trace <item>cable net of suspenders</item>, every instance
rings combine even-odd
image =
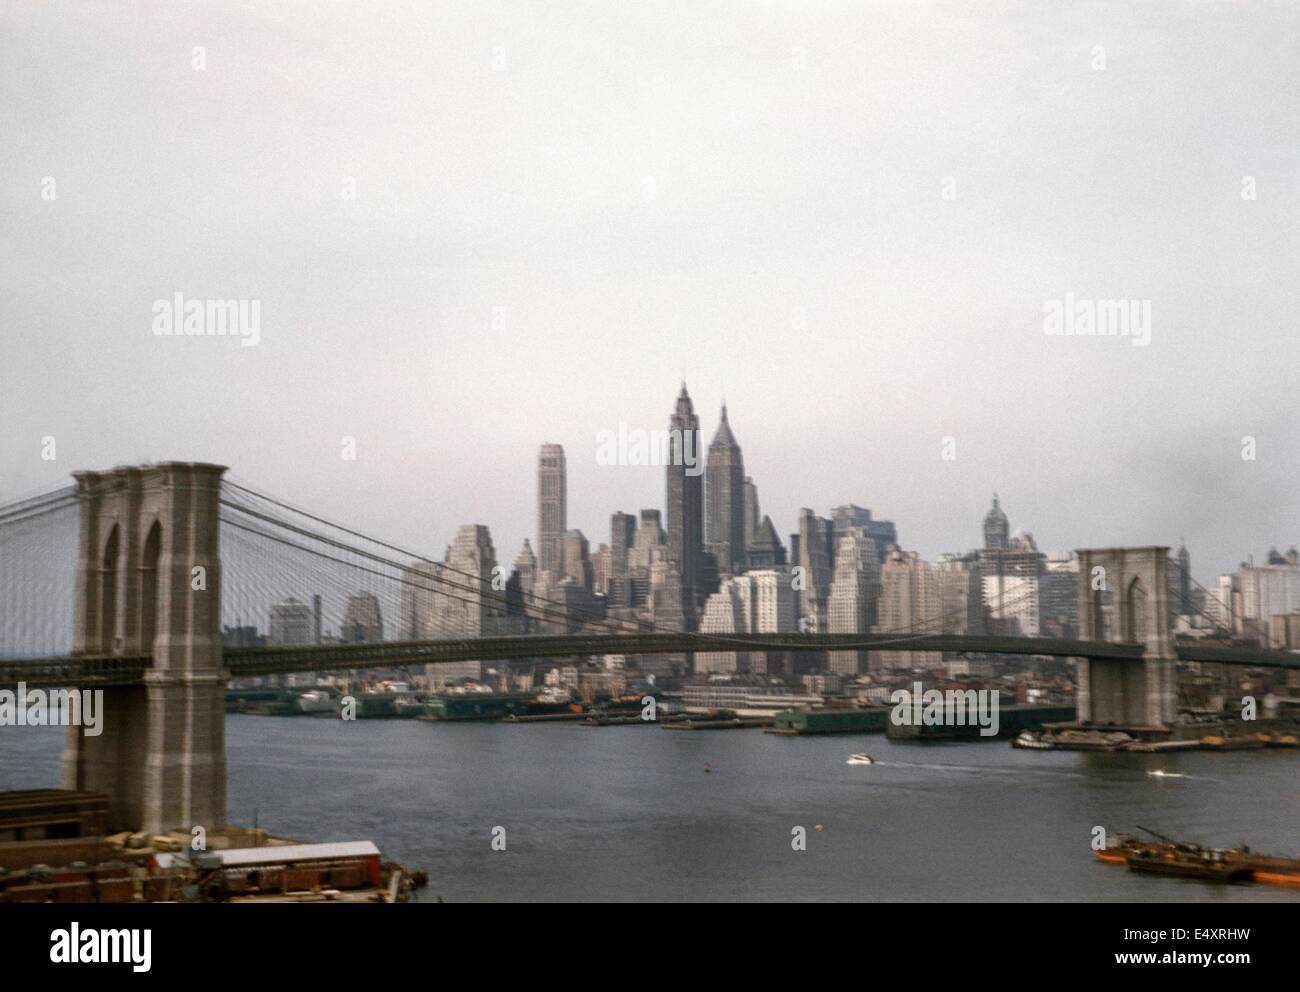
[[[223,622],[229,627],[228,644],[240,643],[237,628],[271,634],[275,644],[273,610],[284,619],[314,613],[314,596],[320,596],[320,636],[332,640],[389,640],[457,639],[487,633],[472,617],[478,611],[499,617],[521,606],[500,580],[493,582],[488,574],[457,568],[434,557],[368,536],[227,478],[223,484],[221,507],[223,578]],[[578,622],[590,633],[618,635],[654,631],[643,623],[579,612],[562,602],[535,595],[529,598],[529,615],[552,624]],[[941,633],[957,609],[895,630],[901,638]],[[1007,597],[1002,609],[1018,607],[1028,594],[1024,590]],[[418,629],[410,622],[416,602],[425,604]],[[426,608],[432,599],[439,608]]]
[[[0,660],[68,655],[72,649],[79,513],[75,486],[69,485],[49,492],[0,505]]]
[[[477,572],[374,538],[228,479],[223,484],[220,521],[223,582],[223,622],[229,629],[228,644],[241,636],[233,629],[254,627],[278,640],[271,628],[293,616],[305,617],[303,606],[314,613],[315,597],[320,596],[320,637],[332,640],[414,640],[463,638],[505,632],[484,629],[483,620],[518,614],[525,604],[506,587],[507,572]],[[534,618],[555,623],[576,622],[597,633],[626,634],[638,631],[638,624],[581,612],[549,598],[533,596],[528,612]]]

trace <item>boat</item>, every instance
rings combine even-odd
[[[324,713],[334,713],[337,708],[336,700],[327,690],[309,690],[300,694],[296,701],[299,712],[307,714]]]
[[[1118,834],[1107,842],[1107,848],[1093,852],[1099,861],[1110,864],[1124,864],[1135,871],[1195,878],[1210,881],[1235,882],[1250,882],[1300,888],[1300,859],[1263,855],[1252,851],[1244,845],[1233,848],[1208,849],[1192,843],[1180,842],[1148,829],[1139,827],[1155,839],[1150,841],[1142,840],[1127,834]]]
[[[426,711],[425,702],[419,699],[410,697],[398,699],[394,702],[394,712],[396,716],[404,718],[412,718],[422,716]]]
[[[1207,735],[1201,738],[1202,745],[1208,749],[1229,751],[1261,748],[1266,745],[1265,736],[1256,734],[1243,737],[1224,737],[1217,735]]]
[[[1054,748],[1053,743],[1031,730],[1023,730],[1012,742],[1012,746],[1017,748],[1041,750],[1050,750]]]
[[[1098,860],[1110,864],[1124,864],[1127,854],[1141,845],[1140,840],[1132,835],[1124,833],[1107,836],[1106,845],[1103,849],[1094,849],[1094,854]]]
[[[1159,769],[1155,770],[1150,770],[1146,772],[1147,777],[1166,778],[1175,778],[1180,779],[1185,777],[1183,773],[1173,772],[1169,772]]]
[[[846,763],[850,765],[871,765],[875,763],[873,758],[868,754],[851,754]]]
[[[1144,846],[1131,851],[1124,858],[1129,869],[1140,872],[1171,875],[1207,881],[1227,883],[1254,881],[1254,869],[1231,852],[1219,849],[1192,851],[1179,846],[1161,844]]]
[[[1012,747],[1040,750],[1064,750],[1109,752],[1124,749],[1135,742],[1129,734],[1119,731],[1106,732],[1096,729],[1067,727],[1056,730],[1036,733],[1027,729],[1012,739]]]

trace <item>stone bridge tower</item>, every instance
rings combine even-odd
[[[208,830],[225,824],[226,782],[224,731],[224,694],[229,675],[222,668],[218,518],[222,465],[169,462],[100,472],[75,472],[80,502],[79,556],[76,577],[74,655],[151,656],[142,686],[105,688],[102,735],[87,738],[78,727],[68,727],[63,756],[63,787],[103,792],[110,796],[109,829],[161,832],[201,825]]]
[[[1143,660],[1083,659],[1078,666],[1077,710],[1079,722],[1124,727],[1167,728],[1176,719],[1177,707],[1175,655],[1169,637],[1168,546],[1139,547],[1078,550],[1080,636],[1085,640],[1138,643],[1145,647]]]

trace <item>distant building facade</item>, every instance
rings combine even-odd
[[[630,581],[631,554],[636,542],[637,522],[634,516],[620,511],[613,514],[611,518],[611,535],[609,549],[609,578],[607,594],[611,607],[628,607],[633,605]]]
[[[932,633],[937,629],[941,611],[941,594],[935,571],[915,553],[893,549],[881,567],[881,586],[877,630],[883,633]],[[940,652],[911,652],[892,650],[871,652],[870,665],[872,672],[917,668],[937,668],[943,663]]]
[[[378,598],[373,593],[363,592],[348,597],[340,635],[342,641],[352,643],[373,643],[384,640],[382,614]]]
[[[465,638],[492,636],[499,633],[505,614],[504,590],[495,590],[493,584],[497,562],[489,529],[486,525],[467,524],[460,527],[447,553],[442,571],[458,588],[439,589],[434,596],[435,623],[444,638]],[[425,672],[434,686],[441,685],[455,678],[482,678],[482,665],[478,660],[448,664],[429,664]]]
[[[834,572],[828,597],[827,620],[829,633],[869,633],[876,623],[877,605],[880,583],[880,567],[875,545],[862,526],[848,526],[838,541]],[[868,652],[864,649],[828,652],[828,668],[831,672],[852,676],[866,673],[868,669]]]
[[[301,646],[314,644],[314,627],[315,621],[313,611],[309,605],[291,597],[281,602],[274,604],[271,608],[267,641],[270,646]]]

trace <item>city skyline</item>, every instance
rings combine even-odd
[[[501,564],[509,565],[526,540],[538,555],[538,571],[542,570],[540,547],[542,543],[541,524],[542,502],[558,504],[559,531],[556,535],[558,546],[566,534],[579,532],[585,536],[594,555],[599,545],[610,543],[611,515],[621,512],[635,518],[644,510],[658,510],[666,519],[668,503],[663,464],[601,464],[601,449],[606,440],[602,435],[616,432],[618,428],[644,432],[650,438],[673,430],[675,417],[669,416],[664,424],[629,425],[620,421],[611,427],[592,432],[590,464],[601,473],[642,475],[658,482],[658,497],[646,492],[647,499],[635,505],[607,507],[603,515],[599,504],[594,511],[596,519],[575,522],[568,517],[569,492],[575,488],[570,481],[569,470],[574,465],[564,441],[541,441],[532,452],[530,490],[522,493],[529,508],[520,512],[525,517],[531,514],[533,522],[529,527],[521,527],[518,523],[469,519],[458,522],[449,520],[438,525],[448,536],[440,543],[410,545],[435,561],[441,560],[441,553],[454,542],[460,529],[467,525],[486,526],[502,550],[497,557]],[[773,518],[776,535],[789,554],[790,537],[799,533],[801,512],[807,508],[816,515],[829,514],[834,507],[865,502],[877,517],[888,517],[903,528],[902,550],[918,554],[921,559],[934,563],[946,555],[966,553],[983,547],[979,526],[968,521],[954,529],[969,532],[969,538],[963,543],[944,546],[916,531],[906,513],[891,511],[888,503],[857,492],[824,500],[802,501],[787,522]],[[1283,553],[1300,544],[1300,538],[1280,536],[1261,546],[1245,549],[1235,560],[1229,556],[1220,567],[1209,568],[1195,538],[1182,533],[1171,539],[1134,542],[1148,544],[1166,543],[1173,553],[1183,544],[1192,552],[1192,576],[1207,589],[1215,588],[1217,578],[1246,564],[1265,565],[1270,551]],[[698,422],[694,457],[698,458],[699,508],[701,535],[707,530],[707,467],[710,445],[706,439],[722,426],[728,403],[720,399],[718,417],[712,421],[695,406],[693,414]],[[1033,511],[1016,510],[1016,517],[1007,519],[1007,535],[1027,534],[1033,537],[1039,549],[1045,553],[1069,553],[1080,547],[1105,547],[1109,542],[1081,540],[1054,540],[1035,528]],[[972,500],[980,506],[978,517],[988,511],[990,498],[998,505],[1006,502],[1004,493],[995,488],[991,492],[961,495],[963,505]],[[759,519],[772,516],[764,482],[746,465],[743,478],[757,490],[762,509]],[[544,479],[558,479],[558,499],[540,500],[539,495]],[[585,504],[599,503],[601,494],[588,492],[583,500]],[[731,424],[727,421],[725,433],[738,448],[742,447],[731,434]],[[329,501],[321,501],[319,493],[312,506],[327,506]],[[710,550],[702,535],[699,546],[701,551]],[[497,536],[519,533],[518,540]],[[10,498],[19,494],[0,492],[0,497]],[[301,504],[307,505],[307,499],[294,494]],[[689,392],[683,379],[679,392]],[[555,569],[557,575],[563,575],[562,565]],[[400,483],[395,493],[402,495]],[[94,466],[102,470],[113,466]],[[838,548],[838,536],[832,544]],[[953,494],[945,493],[944,498],[949,499]],[[234,467],[238,479],[239,465]],[[86,465],[68,471],[81,470]]]

